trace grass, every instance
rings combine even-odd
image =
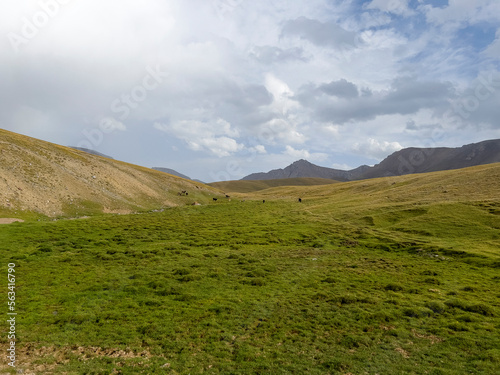
[[[485,180],[481,194],[464,194],[451,182],[455,175],[446,173],[438,178],[434,174],[397,180],[406,187],[400,190],[387,179],[327,186],[271,189],[252,196],[195,207],[189,206],[131,215],[98,215],[81,220],[29,221],[0,227],[0,253],[5,262],[16,262],[19,351],[21,369],[39,368],[37,373],[98,374],[104,373],[239,374],[373,374],[380,373],[433,374],[495,374],[500,364],[500,295],[498,280],[500,238],[499,205],[494,185]],[[442,199],[442,193],[431,194],[421,189],[435,179],[457,191],[455,199]],[[0,345],[5,348],[7,327],[3,325]],[[303,196],[303,203],[296,203],[295,196]]]
[[[246,193],[260,191],[274,187],[291,186],[303,186],[328,185],[338,183],[336,180],[321,178],[288,178],[284,179],[256,180],[241,180],[217,182],[208,184],[208,185],[227,192]]]

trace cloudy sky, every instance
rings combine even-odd
[[[496,0],[185,0],[3,0],[0,16],[0,128],[61,144],[91,148],[118,159],[149,167],[168,167],[206,182],[240,178],[251,173],[284,167],[300,158],[322,166],[349,169],[364,164],[372,165],[403,147],[455,147],[500,136],[500,1]]]

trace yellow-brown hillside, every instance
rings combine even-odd
[[[195,182],[150,169],[90,154],[70,148],[53,144],[0,129],[0,217],[17,217],[24,212],[34,212],[49,216],[80,216],[84,214],[101,212],[112,213],[127,213],[135,211],[190,204],[195,201],[202,203],[207,202],[214,196],[220,196],[220,190]],[[188,191],[188,196],[179,196],[180,191]]]

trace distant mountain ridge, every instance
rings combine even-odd
[[[370,166],[361,166],[355,169],[348,171],[341,170],[318,166],[302,159],[297,161],[283,169],[278,169],[265,173],[255,173],[245,177],[241,180],[270,180],[275,179],[298,178],[309,177],[330,179],[340,181],[344,181],[355,180],[365,172]]]
[[[91,149],[80,147],[69,146],[72,148],[78,150],[83,151],[90,154],[107,158],[115,160],[114,159],[113,157],[112,157],[99,152]]]
[[[303,159],[295,162],[283,169],[276,169],[268,172],[254,173],[242,178],[242,180],[264,180],[306,177],[325,178],[340,181],[349,181],[382,177],[395,176],[417,173],[422,173],[457,169],[486,164],[500,162],[500,138],[466,145],[456,148],[406,148],[392,154],[378,164],[372,167],[364,165],[347,171],[318,166]]]
[[[206,183],[202,181],[197,179],[193,179],[175,170],[169,168],[159,167],[154,167],[151,169],[158,171],[166,173],[182,178],[204,184]]]
[[[158,171],[166,173],[182,178],[189,180],[191,180],[191,178],[181,173],[169,168],[158,167],[154,167],[151,169]]]

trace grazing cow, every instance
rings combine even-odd
[[[217,200],[217,198],[213,198],[213,201],[216,202]]]
[[[265,200],[263,200],[263,203],[265,203]]]
[[[302,201],[302,199],[300,198],[298,198],[298,202],[301,203]]]
[[[226,194],[225,196],[226,198],[230,198],[230,196]]]

